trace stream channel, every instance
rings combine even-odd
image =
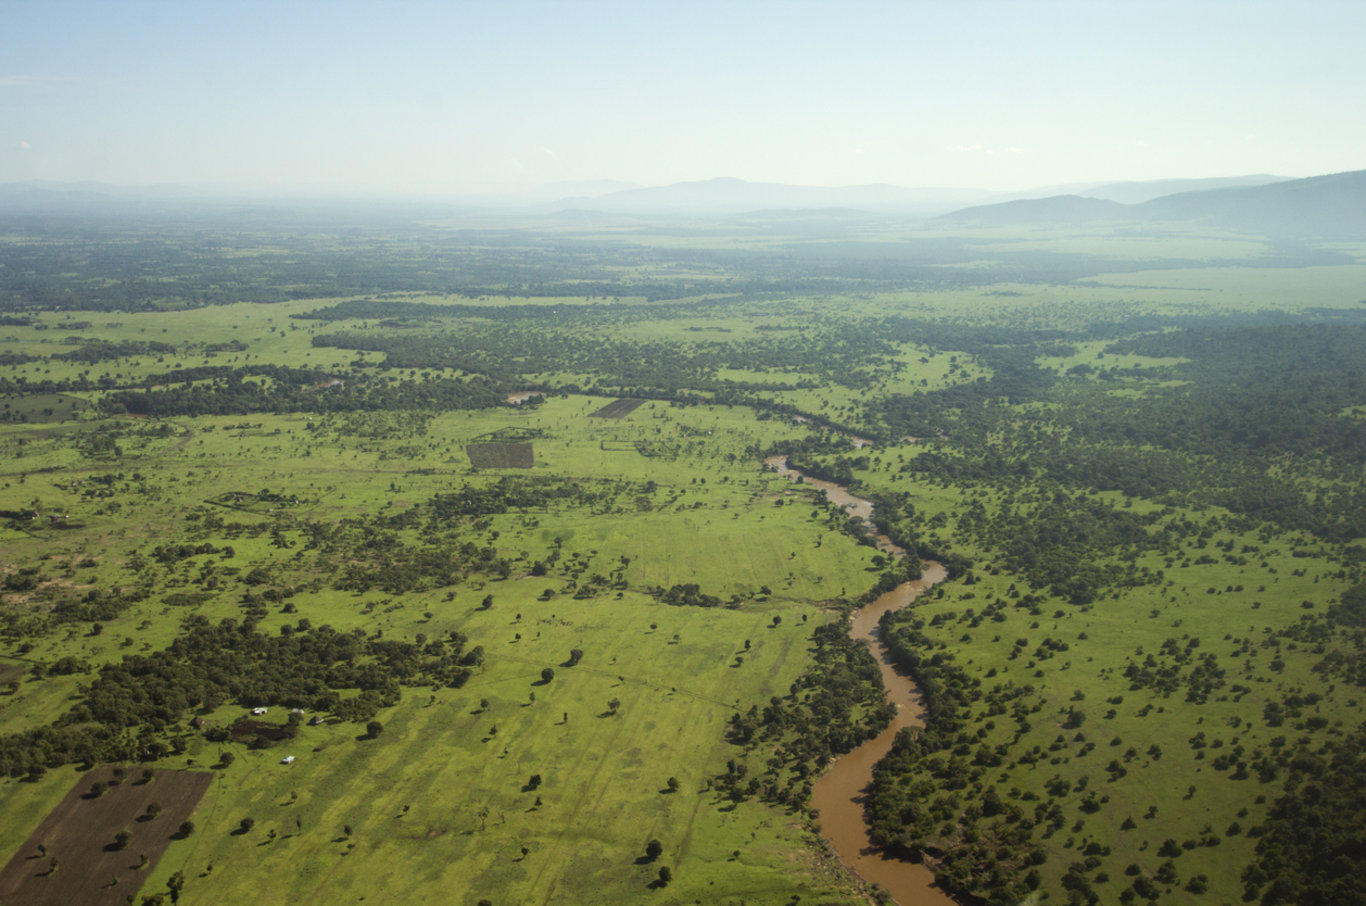
[[[934,875],[926,866],[886,854],[871,842],[864,812],[865,797],[872,780],[874,766],[890,751],[897,732],[904,727],[923,727],[923,708],[919,690],[910,677],[894,667],[889,650],[880,640],[879,622],[883,614],[910,605],[920,594],[947,577],[943,565],[927,560],[921,578],[898,586],[852,614],[849,637],[869,644],[879,664],[883,683],[897,711],[892,723],[879,735],[837,759],[829,771],[813,785],[812,806],[818,810],[822,837],[833,847],[843,864],[867,882],[883,887],[900,906],[957,906],[956,902],[935,885]],[[844,508],[851,516],[871,520],[872,502],[851,494],[840,485],[809,477],[787,466],[787,456],[773,456],[764,463],[784,477],[824,491],[831,502]],[[881,551],[904,557],[905,551],[880,534],[876,544]]]

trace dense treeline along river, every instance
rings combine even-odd
[[[854,613],[848,633],[853,640],[867,642],[874,650],[889,699],[898,707],[895,718],[881,734],[841,757],[814,785],[811,805],[819,811],[822,836],[835,850],[844,864],[866,881],[886,889],[900,906],[955,906],[955,901],[935,886],[933,873],[927,867],[885,854],[871,842],[864,812],[864,795],[872,780],[874,766],[890,751],[897,732],[904,727],[923,726],[923,711],[919,690],[910,677],[894,668],[889,650],[879,639],[879,621],[885,613],[908,606],[915,598],[947,576],[942,564],[926,561],[921,579],[904,583]],[[833,483],[808,477],[788,467],[785,455],[767,458],[764,463],[792,481],[800,478],[807,485],[826,492],[827,498],[853,515],[868,520],[872,513],[872,503]],[[877,537],[880,550],[903,556],[908,553],[883,536]]]

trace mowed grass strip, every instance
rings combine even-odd
[[[38,906],[42,904],[119,904],[138,891],[210,785],[214,775],[206,772],[157,771],[149,781],[142,778],[140,769],[126,768],[121,782],[111,784],[116,778],[116,766],[106,765],[83,775],[0,871],[0,901],[10,906]],[[122,848],[114,841],[121,831],[132,835]],[[103,795],[94,795],[90,788],[97,783],[109,785]]]

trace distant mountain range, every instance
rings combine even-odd
[[[703,181],[684,182],[658,187],[629,189],[590,197],[563,198],[553,205],[557,208],[627,214],[730,214],[783,210],[852,209],[868,211],[889,211],[935,213],[992,199],[994,194],[985,190],[952,188],[906,188],[884,184],[838,187],[818,187],[747,181],[733,178],[717,178]]]
[[[1140,182],[1082,183],[1048,187],[1024,192],[1002,193],[979,189],[931,187],[909,188],[886,184],[834,187],[801,186],[723,178],[562,198],[548,207],[555,210],[574,210],[637,215],[677,214],[690,215],[751,214],[760,212],[832,210],[886,212],[915,216],[936,216],[967,206],[1064,195],[1075,195],[1132,204],[1179,192],[1270,184],[1287,178],[1265,174],[1205,179],[1174,179]]]
[[[1262,235],[1328,239],[1366,239],[1366,170],[1261,184],[1187,191],[1157,197],[1134,205],[1104,198],[1063,195],[965,208],[937,218],[938,223],[975,226],[1034,225],[1046,226],[1139,223],[1190,223]]]
[[[644,188],[604,181],[543,187],[534,194],[547,199],[558,188],[581,193],[538,204],[524,199],[379,199],[312,197],[230,196],[178,185],[127,187],[96,183],[35,182],[0,184],[0,213],[113,213],[119,211],[174,212],[179,216],[251,210],[263,218],[282,210],[306,211],[314,217],[377,211],[399,218],[421,209],[424,216],[450,209],[483,210],[570,223],[596,224],[661,217],[715,217],[817,223],[894,217],[957,226],[1037,225],[1041,226],[1186,223],[1273,236],[1339,239],[1366,238],[1366,170],[1292,180],[1270,175],[1053,186],[1029,192],[1005,194],[970,188],[911,188],[882,184],[839,187],[801,186],[723,178]]]
[[[1160,180],[1099,183],[1079,183],[1036,188],[1025,192],[1010,193],[992,201],[1001,202],[1031,198],[1035,199],[1063,195],[1077,195],[1090,198],[1106,199],[1127,204],[1138,204],[1163,196],[1183,192],[1262,185],[1289,180],[1291,178],[1266,174],[1255,174],[1231,177],[1164,179]]]

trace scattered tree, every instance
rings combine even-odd
[[[167,884],[169,891],[172,903],[177,904],[184,886],[184,875],[182,871],[177,871],[167,880]]]

